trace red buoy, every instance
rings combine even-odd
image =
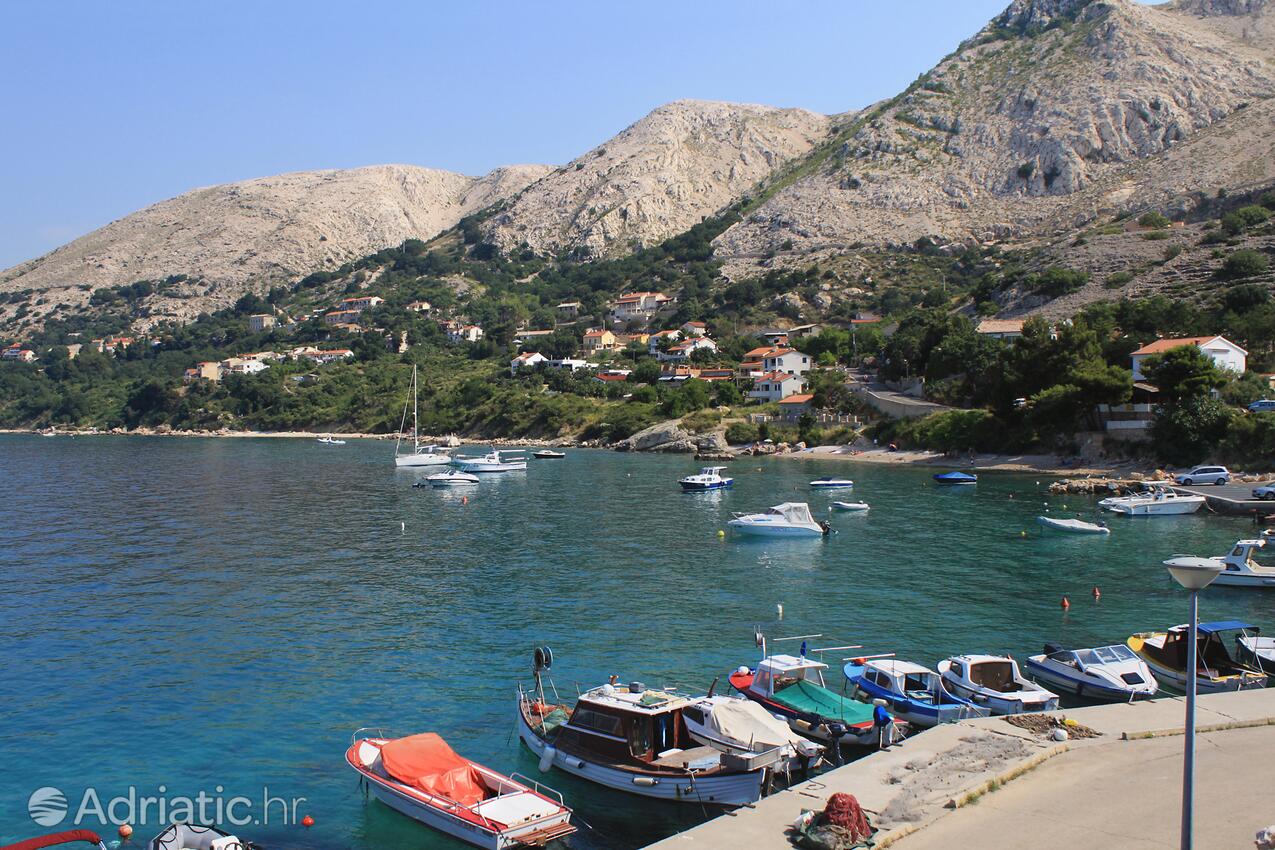
[[[463,495],[462,500],[462,505],[467,505],[468,503],[468,497]]]
[[[301,823],[304,827],[308,828],[314,825],[314,819],[309,815],[307,815],[302,818]]]
[[[128,824],[123,824],[118,827],[118,833],[121,838],[127,840],[133,833],[133,828]]]
[[[1061,600],[1061,608],[1064,610],[1068,610],[1070,607],[1070,602],[1067,596],[1065,594]]]
[[[1101,599],[1101,592],[1098,586],[1095,585],[1092,590],[1092,595],[1095,600]]]

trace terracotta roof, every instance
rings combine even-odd
[[[595,376],[598,381],[625,381],[628,377],[624,375],[606,374],[599,374]]]
[[[1220,339],[1247,355],[1246,351],[1223,337],[1215,335],[1209,336],[1157,340],[1132,352],[1132,355],[1146,355],[1164,352],[1179,347],[1193,345],[1202,347],[1203,345],[1216,339]]]
[[[773,371],[764,375],[758,380],[763,381],[773,381],[802,380],[800,376],[778,371]]]
[[[777,403],[782,404],[800,404],[810,402],[813,398],[813,394],[795,394],[784,398]]]
[[[684,324],[694,327],[706,327],[706,324],[704,322],[696,321],[689,321]]]
[[[744,355],[745,359],[763,357],[769,354],[770,352],[778,350],[772,346],[764,346],[749,351]]]
[[[798,353],[797,350],[784,348],[776,348],[769,353],[765,355],[766,358],[770,358],[784,356],[788,354]]]

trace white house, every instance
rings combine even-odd
[[[674,300],[659,292],[639,292],[622,295],[612,306],[612,315],[617,322],[628,322],[634,320],[645,320],[651,318],[661,307]]]
[[[679,329],[684,336],[689,337],[702,337],[707,335],[706,323],[698,321],[688,321],[682,325]]]
[[[701,350],[708,350],[714,352],[718,350],[716,343],[707,337],[692,337],[670,346],[666,351],[657,352],[657,360],[663,362],[685,362],[694,351]]]
[[[24,349],[18,346],[14,346],[4,350],[3,354],[3,358],[7,360],[14,360],[20,362],[34,362],[37,358],[35,352],[29,349]]]
[[[540,364],[548,362],[548,358],[537,352],[525,352],[513,358],[510,362],[510,371],[511,375],[516,375],[519,370],[523,368],[533,369]]]
[[[809,355],[792,349],[784,348],[777,348],[765,354],[762,359],[762,368],[764,372],[781,372],[793,375],[803,375],[810,371],[811,364]]]
[[[268,368],[267,364],[259,360],[236,357],[232,357],[220,362],[220,365],[222,374],[254,374],[263,371]]]
[[[804,377],[783,372],[769,372],[756,381],[753,389],[749,393],[749,397],[769,401],[779,401],[785,398],[802,392],[807,387]]]
[[[1004,340],[1012,340],[1022,336],[1024,321],[1020,319],[1009,320],[1005,319],[984,319],[976,326],[976,333],[992,338]]]
[[[429,301],[420,300],[408,303],[405,307],[406,310],[417,313],[430,313],[432,306]]]
[[[473,325],[467,325],[448,331],[448,339],[453,343],[466,342],[477,342],[483,338],[484,332],[481,327]]]
[[[1161,339],[1133,351],[1131,355],[1133,379],[1137,381],[1147,380],[1141,368],[1146,359],[1151,356],[1164,353],[1175,348],[1193,345],[1211,357],[1218,367],[1241,375],[1246,369],[1246,351],[1221,336],[1203,337],[1168,339]]]
[[[549,368],[568,369],[573,372],[583,369],[592,368],[594,364],[582,359],[565,358],[561,359],[550,359],[547,364]]]

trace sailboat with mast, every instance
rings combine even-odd
[[[421,444],[419,433],[418,398],[418,373],[417,366],[413,365],[410,400],[405,401],[403,417],[398,434],[395,452],[395,464],[397,468],[430,468],[449,464],[451,459],[446,449],[434,444]],[[410,453],[401,451],[405,424],[410,404],[413,422],[412,437],[412,449]]]

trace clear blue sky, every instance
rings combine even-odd
[[[563,163],[609,137],[663,102],[683,98],[714,99],[843,112],[895,94],[1008,4],[1008,0],[889,0],[608,2],[328,2],[175,0],[17,0],[0,4],[0,109],[0,269],[33,257],[139,208],[198,186],[300,170],[405,162],[479,175],[503,163]]]

